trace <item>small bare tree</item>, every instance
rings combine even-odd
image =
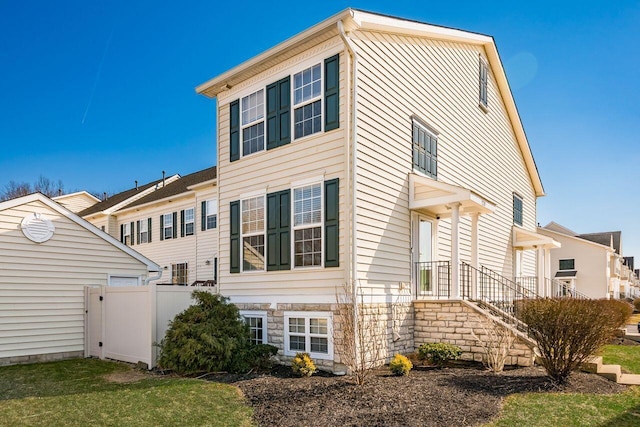
[[[514,346],[516,338],[516,334],[510,329],[501,324],[497,321],[489,318],[483,319],[476,315],[476,319],[483,331],[480,338],[472,329],[471,333],[478,343],[484,350],[483,363],[487,368],[496,373],[503,371],[505,363],[510,351]]]
[[[356,384],[363,385],[374,369],[384,363],[383,354],[386,327],[384,322],[380,322],[375,313],[367,309],[364,303],[364,297],[361,293],[356,296],[345,282],[342,290],[336,289],[336,298],[338,305],[338,312],[337,317],[342,329],[342,348],[340,354],[343,364],[348,368],[349,374],[353,377]]]

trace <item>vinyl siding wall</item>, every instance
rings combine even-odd
[[[71,211],[77,213],[90,207],[97,203],[95,199],[93,199],[85,194],[81,193],[80,194],[76,194],[53,198],[57,202],[65,207]]]
[[[117,239],[120,239],[120,225],[133,222],[137,225],[137,221],[146,221],[152,217],[152,225],[151,230],[152,236],[151,243],[135,243],[132,248],[163,267],[163,274],[160,280],[152,283],[171,283],[172,277],[172,264],[183,263],[188,263],[188,282],[192,283],[196,280],[214,280],[214,259],[217,255],[217,229],[201,231],[201,202],[207,200],[216,198],[216,191],[213,187],[204,190],[179,196],[168,201],[160,201],[147,206],[143,206],[138,210],[133,210],[117,214]],[[177,236],[171,239],[160,240],[160,215],[177,212]],[[180,211],[194,208],[194,235],[181,237],[180,230]],[[206,264],[207,259],[211,264]]]
[[[479,216],[479,260],[481,264],[509,277],[514,275],[512,239],[512,193],[517,192],[524,200],[524,229],[535,230],[536,205],[534,191],[504,106],[491,71],[489,75],[487,114],[479,106],[479,55],[485,56],[484,50],[477,46],[379,33],[358,31],[352,35],[359,56],[358,101],[358,175],[357,182],[358,202],[358,277],[362,286],[397,289],[399,282],[411,281],[411,249],[408,174],[412,169],[412,115],[417,117],[438,134],[438,180],[472,189],[495,203],[497,207],[495,213]],[[450,260],[450,219],[437,221],[437,260]],[[460,229],[460,259],[467,262],[470,258],[471,222],[469,217],[462,217]],[[535,275],[535,253],[526,250],[523,257],[523,275]]]
[[[219,95],[217,104],[218,130],[218,159],[220,206],[219,222],[226,225],[220,228],[220,270],[221,292],[225,295],[250,301],[307,302],[334,302],[336,289],[346,281],[347,261],[345,256],[346,226],[349,217],[346,202],[347,189],[345,160],[346,156],[346,128],[345,124],[347,107],[345,103],[347,70],[343,44],[338,36],[319,44],[309,44],[306,51],[271,68]],[[295,269],[284,271],[230,273],[230,219],[229,206],[232,201],[240,200],[243,194],[259,191],[270,193],[292,188],[293,182],[316,177],[326,180],[340,178],[340,228],[340,267]],[[291,75],[340,52],[340,127],[333,131],[317,133],[297,140],[293,139],[289,144],[249,155],[230,163],[229,140],[229,103],[256,91],[287,76]],[[314,301],[309,301],[308,295],[314,295]],[[291,106],[292,121],[295,106]]]
[[[84,351],[84,286],[107,285],[108,274],[147,277],[147,266],[40,202],[36,201],[0,212],[0,359],[20,356]],[[35,212],[54,222],[55,230],[53,237],[44,243],[34,243],[23,235],[20,225],[24,217]]]

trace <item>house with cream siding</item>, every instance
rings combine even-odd
[[[626,289],[622,279],[623,273],[621,231],[580,234],[556,223],[552,222],[538,229],[539,233],[547,236],[561,243],[562,247],[551,253],[551,273],[554,278],[566,284],[568,288],[586,296],[590,298],[619,298]]]
[[[162,273],[160,267],[152,261],[122,244],[60,204],[39,193],[0,202],[0,365],[76,357],[83,357],[86,347],[85,289],[89,287],[114,286],[124,283],[143,284]]]
[[[472,319],[487,317],[486,305],[525,295],[547,295],[551,253],[560,243],[536,230],[536,199],[545,193],[492,37],[358,10],[347,9],[195,88],[198,93],[216,99],[218,172],[220,292],[236,304],[249,322],[256,341],[277,345],[284,360],[304,350],[326,368],[340,371],[342,335],[336,295],[348,288],[358,307],[386,324],[384,341],[387,361],[395,352],[410,352],[424,342],[447,341],[461,345],[468,360],[481,357],[467,330]],[[514,364],[530,364],[533,356],[530,344],[523,341],[510,361]]]
[[[91,207],[100,202],[100,199],[92,195],[86,191],[81,191],[54,197],[51,199],[62,205],[74,213],[77,213]]]
[[[158,263],[163,269],[163,277],[156,284],[193,285],[213,285],[217,280],[218,251],[217,238],[217,184],[216,167],[211,167],[185,176],[175,175],[164,181],[155,181],[139,188],[127,190],[103,201],[109,207],[93,206],[79,214],[98,226],[104,222],[105,216],[103,212],[107,211],[110,223],[109,232],[123,243]],[[119,200],[115,205],[110,198]]]

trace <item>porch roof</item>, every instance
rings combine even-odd
[[[559,248],[561,247],[561,243],[548,236],[538,233],[535,231],[527,230],[514,225],[512,229],[513,243],[514,248],[522,249],[527,250],[525,249],[543,248],[548,249]]]
[[[413,173],[409,173],[409,189],[410,193],[409,202],[409,206],[411,210],[420,210],[441,217],[447,217],[451,215],[450,204],[460,203],[460,215],[465,215],[473,213],[483,214],[495,212],[496,205],[486,198],[470,189],[455,185],[442,182]]]

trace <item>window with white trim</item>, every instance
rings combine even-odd
[[[217,214],[218,208],[217,199],[206,200],[206,212],[205,217],[206,229],[215,229],[217,226]]]
[[[299,138],[322,131],[322,69],[321,64],[316,64],[298,73],[294,74],[293,79],[294,117],[294,138]]]
[[[289,355],[293,356],[299,352],[308,352],[313,358],[322,359],[331,359],[333,356],[333,346],[331,334],[332,320],[331,313],[321,312],[285,312],[285,355]]]
[[[164,239],[171,239],[174,237],[173,234],[173,215],[174,214],[170,213],[168,214],[164,214],[163,217],[163,229]]]
[[[194,208],[189,208],[191,209],[187,209],[184,211],[185,221],[185,236],[193,235],[194,234],[195,224],[195,213]]]
[[[559,262],[559,270],[575,270],[575,259],[560,259]]]
[[[123,243],[126,245],[131,245],[131,230],[130,223],[126,222],[128,223],[123,224]]]
[[[423,125],[414,119],[413,119],[412,133],[413,151],[413,165],[414,169],[423,173],[433,178],[437,178],[437,136],[430,131]]]
[[[179,263],[177,264],[172,264],[172,284],[177,285],[188,285],[188,263]]]
[[[241,223],[242,245],[242,271],[261,271],[265,270],[265,196],[261,196],[245,199],[241,201]]]
[[[267,313],[263,311],[240,311],[240,315],[243,317],[249,328],[250,332],[250,339],[253,344],[267,344]]]
[[[293,189],[293,231],[294,235],[293,244],[294,266],[297,267],[318,266],[322,266],[322,220],[322,183],[318,183]]]
[[[264,88],[242,98],[241,101],[241,115],[242,155],[245,156],[260,151],[264,150],[264,135],[265,131],[264,114]]]
[[[148,221],[146,218],[145,220],[141,220],[139,221],[139,225],[140,243],[148,243],[148,235],[149,237],[148,228]]]

